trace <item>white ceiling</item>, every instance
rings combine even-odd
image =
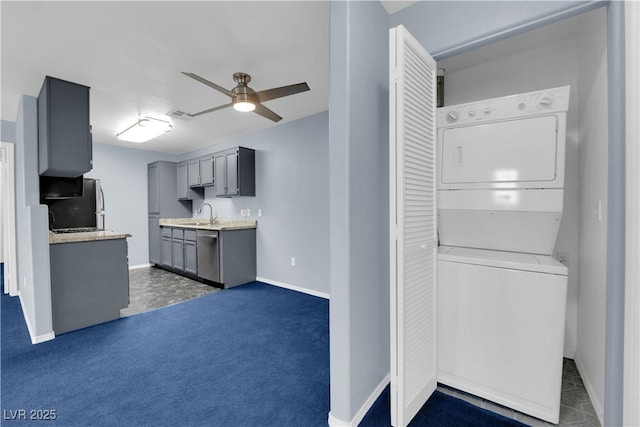
[[[37,96],[46,74],[91,87],[91,120],[94,142],[179,154],[230,138],[270,128],[276,124],[254,113],[240,113],[230,108],[188,120],[172,119],[174,126],[171,132],[144,144],[126,143],[115,139],[115,133],[143,116],[161,117],[175,107],[191,113],[230,102],[228,97],[183,75],[181,71],[192,72],[229,89],[235,86],[231,75],[239,70],[252,76],[251,86],[255,91],[306,81],[311,91],[266,102],[266,106],[283,117],[283,123],[328,110],[329,2],[248,2],[243,1],[215,2],[148,1],[136,2],[11,2],[1,1],[1,116],[3,120],[15,121],[20,94]]]
[[[380,0],[383,6],[386,10],[389,15],[393,14],[397,12],[418,2],[418,0],[411,1],[399,0]]]

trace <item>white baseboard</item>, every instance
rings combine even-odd
[[[33,328],[30,322],[29,318],[26,314],[26,311],[21,297],[18,291],[18,296],[21,306],[23,317],[27,326],[28,331],[31,339],[32,344],[37,344],[51,340],[55,339],[55,333],[52,331],[48,333],[39,335],[34,335]]]
[[[302,287],[273,280],[258,276],[255,280],[262,282],[272,285],[299,292],[326,299],[330,299],[330,294],[322,292]]]
[[[335,417],[329,411],[328,420],[329,427],[357,427],[385,388],[390,383],[390,374],[387,374],[367,399],[350,422],[346,422]]]
[[[604,419],[604,411],[601,403],[595,397],[596,395],[594,389],[589,380],[589,377],[585,375],[585,370],[579,358],[577,352],[574,361],[584,384],[593,407],[595,411],[601,425],[604,425],[603,421]]]
[[[151,267],[151,264],[149,263],[145,263],[147,264],[141,264],[129,266],[129,270],[133,270],[142,268]]]

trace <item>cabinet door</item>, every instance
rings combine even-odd
[[[159,215],[149,215],[148,221],[149,253],[149,262],[152,264],[160,264],[160,234],[159,219]]]
[[[197,249],[196,242],[188,241],[184,241],[184,259],[185,263],[184,268],[185,272],[190,273],[197,276]]]
[[[172,255],[173,247],[171,238],[163,237],[161,241],[160,256],[160,264],[165,267],[171,268],[173,265],[173,259]]]
[[[188,174],[188,166],[186,162],[177,165],[177,198],[180,200],[186,200],[190,199],[189,195]]]
[[[172,250],[173,254],[173,261],[172,265],[175,270],[180,271],[184,271],[184,241],[181,239],[173,239],[173,244],[172,242],[173,248]]]
[[[200,163],[198,159],[188,162],[188,178],[189,186],[200,186],[201,179],[200,176]]]
[[[238,185],[238,151],[233,151],[227,153],[225,157],[226,173],[226,195],[233,195],[238,194],[239,190]]]
[[[47,76],[38,97],[38,131],[39,169],[40,175],[49,176],[75,178],[84,174],[92,169],[92,144],[90,127],[89,98],[89,87]]]
[[[226,157],[224,153],[220,153],[214,157],[214,161],[215,167],[214,166],[215,178],[216,192],[216,196],[222,196],[226,195],[227,188],[226,177]]]
[[[214,162],[213,157],[207,157],[200,160],[200,184],[203,186],[214,185]]]
[[[154,163],[148,165],[148,213],[159,213],[159,185],[158,164]]]

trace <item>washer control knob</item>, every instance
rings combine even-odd
[[[448,111],[446,118],[448,122],[453,122],[457,121],[459,117],[459,113],[457,111],[453,110],[449,112]]]
[[[550,94],[543,94],[537,99],[537,103],[540,108],[548,108],[552,106],[554,100],[552,95]]]

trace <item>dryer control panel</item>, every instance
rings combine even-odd
[[[450,127],[480,122],[500,120],[558,112],[566,112],[568,109],[570,86],[549,89],[525,93],[450,106],[442,107],[437,109],[437,127]]]

